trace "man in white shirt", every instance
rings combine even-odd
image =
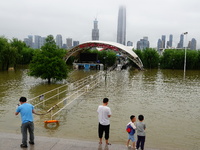
[[[103,104],[101,106],[100,104],[97,110],[98,114],[99,125],[98,130],[98,132],[100,140],[99,144],[103,144],[102,143],[103,132],[105,132],[105,136],[106,144],[108,145],[112,145],[108,142],[109,136],[110,122],[109,118],[111,117],[111,111],[109,107],[107,106],[108,104],[109,99],[108,98],[104,98],[103,100]]]

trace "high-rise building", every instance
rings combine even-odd
[[[163,34],[161,39],[162,41],[162,48],[165,48],[166,38],[165,34],[164,36]]]
[[[137,49],[139,50],[143,50],[147,48],[149,48],[150,44],[149,45],[148,37],[143,37],[143,39],[139,39],[141,40],[137,42]]]
[[[73,47],[78,46],[79,45],[79,41],[73,41]]]
[[[99,40],[99,35],[98,22],[96,18],[94,21],[94,28],[92,30],[92,40]]]
[[[37,49],[41,48],[41,36],[37,35],[33,36],[35,37],[34,42],[35,40],[34,44],[34,48]]]
[[[41,37],[40,48],[46,43],[46,37]]]
[[[24,38],[24,42],[27,43],[25,44],[31,48],[35,48],[33,46],[33,36],[32,35],[28,35],[28,38]]]
[[[196,50],[196,43],[197,43],[195,38],[191,38],[193,39],[189,42],[188,48],[190,48],[192,50]]]
[[[180,42],[178,44],[177,48],[183,48],[184,40],[184,34],[181,34],[180,37]]]
[[[26,46],[30,46],[30,44],[28,43],[30,43],[28,38],[24,38],[24,44],[25,42]]]
[[[32,35],[28,35],[29,43],[29,45],[32,49],[33,47],[33,36]]]
[[[72,38],[67,38],[66,40],[66,44],[68,49],[71,48],[72,48]]]
[[[62,48],[64,49],[67,49],[67,45],[65,44],[64,43]]]
[[[158,39],[157,46],[157,50],[160,54],[161,50],[162,48],[163,50],[162,45],[162,40],[160,39]]]
[[[127,46],[133,46],[133,42],[129,41],[127,42]]]
[[[58,34],[56,37],[56,45],[60,48],[62,48],[62,35]]]
[[[117,34],[117,43],[123,44],[124,46],[126,43],[126,7],[124,6],[120,6],[118,14],[118,19]]]
[[[167,48],[171,48],[172,47],[173,39],[173,35],[171,33],[169,36],[169,41],[167,41]]]

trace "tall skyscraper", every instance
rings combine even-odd
[[[169,40],[168,42],[167,40],[167,48],[171,48],[172,46],[173,39],[173,35],[171,34],[170,33]]]
[[[195,38],[192,38],[192,39],[189,43],[188,47],[192,50],[196,50],[196,43],[197,43]]]
[[[124,46],[126,43],[126,7],[124,6],[120,6],[118,14],[118,19],[117,34],[117,43],[123,44]]]
[[[162,48],[165,48],[166,38],[166,36],[164,35],[162,35]]]
[[[98,22],[96,18],[94,21],[94,28],[92,30],[92,40],[99,40],[99,35]]]
[[[60,48],[62,48],[62,35],[58,34],[56,37],[56,45]]]
[[[158,39],[157,45],[157,49],[159,53],[160,53],[160,52],[162,48],[162,40],[160,39]]]
[[[178,44],[177,48],[183,48],[184,40],[184,34],[181,34],[180,37],[180,42]]]

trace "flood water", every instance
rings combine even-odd
[[[95,141],[98,141],[97,129],[98,125],[97,112],[96,112],[98,105],[102,104],[102,100],[105,96],[109,98],[109,106],[112,112],[110,138],[110,142],[124,144],[127,140],[126,125],[129,121],[129,117],[133,114],[137,116],[142,113],[145,117],[145,122],[147,127],[146,132],[146,142],[145,147],[152,148],[158,148],[168,150],[200,150],[200,71],[187,71],[185,80],[183,77],[183,70],[150,70],[142,71],[126,70],[124,71],[116,71],[108,75],[104,81],[93,90],[83,96],[81,96],[73,106],[62,111],[57,117],[60,122],[59,126],[56,128],[48,128],[44,126],[44,122],[47,116],[35,116],[35,135],[54,137],[68,138]],[[61,86],[63,82],[54,83],[49,85],[43,80],[27,76],[27,69],[20,69],[16,71],[4,72],[0,72],[0,132],[16,133],[20,134],[20,125],[21,123],[20,116],[15,116],[14,114],[18,101],[21,96],[25,96],[28,98],[32,98],[54,88]],[[70,80],[74,81],[82,78],[88,75],[95,73],[95,71],[75,71],[70,74]]]

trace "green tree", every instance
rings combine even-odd
[[[187,69],[197,69],[197,64],[199,63],[198,58],[198,52],[195,50],[187,50],[186,65]]]
[[[5,52],[8,46],[8,42],[6,38],[2,37],[0,37],[0,59],[1,69],[4,70],[5,63],[4,65],[5,61],[4,63],[5,59],[4,52]]]
[[[117,56],[116,58],[116,53],[110,50],[97,51],[99,50],[95,49],[90,50],[92,49],[88,49],[83,52],[85,53],[97,53],[98,55],[98,60],[107,67],[113,66],[115,64],[116,60]]]
[[[143,55],[142,50],[133,50],[141,60],[142,62],[143,58]]]
[[[133,48],[133,50],[138,57],[139,57],[142,62],[143,62],[143,51],[141,50],[134,50]],[[139,67],[131,60],[129,60],[129,63],[132,67],[137,68]]]
[[[15,57],[16,62],[15,62],[14,66],[16,66],[16,64],[22,64],[22,61],[24,57],[23,54],[23,50],[24,48],[28,48],[24,42],[20,40],[16,39],[18,38],[13,38],[10,43],[11,45],[11,47],[15,48],[17,51],[17,53]]]
[[[112,51],[107,51],[103,50],[105,51],[98,51],[98,57],[99,61],[108,67],[113,66],[115,64],[116,60],[117,56],[116,58],[116,53]]]
[[[184,65],[185,51],[185,50],[168,49],[166,49],[163,54],[160,61],[161,67],[163,69],[183,69]],[[186,53],[186,69],[199,69],[199,65],[200,59],[199,52],[194,50],[187,50]]]
[[[107,59],[106,57],[107,61],[106,61],[108,66],[113,66],[115,64],[116,60],[117,56],[116,58],[116,53],[112,51],[108,51],[107,54]]]
[[[0,37],[0,59],[1,69],[4,70],[9,70],[7,69],[11,66],[14,66],[16,63],[16,57],[18,53],[17,54],[17,50],[16,48],[11,46],[11,45],[6,38],[2,37]]]
[[[200,51],[197,51],[197,61],[195,65],[195,69],[196,68],[200,70]]]
[[[148,48],[144,50],[143,51],[142,57],[143,55],[142,60],[144,67],[144,68],[148,68],[152,69],[154,68],[158,68],[159,60],[159,56],[158,52],[154,49],[150,48]]]
[[[39,77],[43,79],[47,79],[49,84],[50,83],[52,79],[59,80],[65,79],[67,77],[68,71],[65,61],[64,62],[63,58],[66,53],[63,49],[59,49],[56,45],[56,44],[52,35],[49,35],[46,40],[46,44],[40,49],[42,50],[36,50],[33,57],[32,62],[31,60],[29,75],[36,77]]]
[[[24,47],[21,52],[21,59],[20,60],[22,61],[17,63],[19,64],[29,64],[31,61],[33,56],[34,50],[34,49],[28,47]]]

